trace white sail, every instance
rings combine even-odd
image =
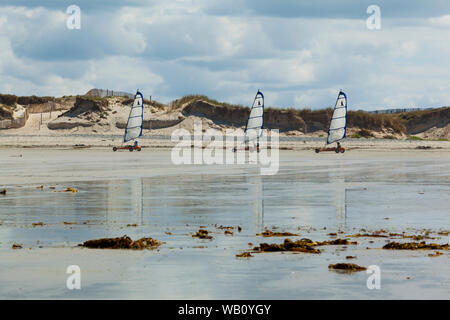
[[[264,120],[264,97],[262,93],[258,90],[253,103],[248,120],[245,131],[245,141],[250,141],[261,137]]]
[[[347,107],[347,97],[345,93],[341,91],[338,96],[336,103],[331,120],[327,140],[327,145],[341,140],[346,137],[346,129]]]
[[[126,142],[137,138],[142,135],[143,113],[143,95],[138,91],[137,91],[129,116],[124,136],[124,142]]]

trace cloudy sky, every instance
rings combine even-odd
[[[21,95],[57,95],[81,94],[94,87],[132,92],[139,88],[147,96],[152,95],[156,100],[167,102],[187,94],[205,94],[217,100],[249,105],[259,88],[265,93],[266,105],[273,106],[317,109],[333,105],[340,88],[349,94],[349,108],[370,110],[391,107],[434,106],[450,105],[450,1],[446,0],[369,0],[339,1],[323,0],[124,0],[0,0],[0,92]],[[365,11],[373,3],[381,8],[381,30],[368,30],[366,22],[370,15]],[[81,8],[81,29],[67,29],[67,7],[74,4]]]

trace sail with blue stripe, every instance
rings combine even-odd
[[[347,107],[347,97],[344,92],[340,91],[336,103],[331,120],[329,129],[328,131],[327,144],[329,144],[340,141],[346,137],[346,133]]]
[[[247,142],[258,138],[262,135],[264,120],[264,97],[263,93],[258,90],[253,103],[245,130],[245,141]]]
[[[125,131],[124,138],[124,142],[136,139],[142,135],[143,119],[143,95],[137,90],[135,97],[128,119]]]

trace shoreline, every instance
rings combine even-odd
[[[0,149],[7,148],[38,148],[43,149],[48,148],[52,149],[57,148],[112,148],[113,146],[128,145],[123,143],[122,135],[96,135],[80,134],[58,135],[22,135],[8,134],[4,135],[0,134]],[[424,140],[401,140],[381,139],[373,138],[369,139],[363,138],[357,139],[353,138],[349,138],[340,143],[348,150],[406,150],[429,151],[439,150],[442,151],[450,151],[450,141]],[[305,137],[279,136],[279,149],[289,151],[312,150],[325,145],[325,139],[316,137]],[[176,141],[171,141],[171,136],[159,135],[145,136],[138,139],[139,145],[145,149],[165,149],[174,147],[180,142]],[[212,142],[208,140],[203,141],[203,149]],[[270,140],[268,144],[270,147]]]

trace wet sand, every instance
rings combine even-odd
[[[261,176],[256,165],[198,165],[176,166],[170,162],[170,149],[145,149],[141,152],[113,152],[107,148],[74,149],[70,148],[0,148],[0,164],[2,168],[0,189],[7,189],[6,195],[0,195],[0,270],[0,298],[55,298],[98,299],[102,298],[173,299],[236,299],[450,299],[450,263],[448,250],[438,257],[427,256],[435,251],[381,250],[389,238],[348,238],[359,244],[342,246],[323,246],[321,254],[280,252],[252,254],[253,258],[237,258],[236,254],[244,252],[261,243],[282,243],[286,237],[294,240],[305,238],[320,241],[336,239],[328,233],[337,233],[339,238],[365,231],[369,233],[378,230],[416,235],[428,230],[435,239],[426,242],[449,243],[449,236],[436,234],[450,229],[448,208],[450,204],[450,152],[444,149],[387,151],[379,150],[350,150],[344,154],[316,154],[311,151],[280,151],[280,169],[276,176]],[[108,237],[119,237],[125,234],[135,240],[142,237],[151,237],[165,243],[155,250],[106,250],[81,248],[76,245],[87,240]],[[381,290],[369,290],[366,285],[368,274],[364,272],[345,274],[329,270],[328,265],[343,262],[355,263],[361,266],[379,265],[381,272]],[[67,290],[65,269],[70,265],[79,265],[82,273],[80,290]],[[255,235],[266,229],[296,233],[300,236],[266,238]],[[203,226],[214,238],[210,240],[191,237]],[[233,235],[226,235],[221,226],[234,226]],[[68,187],[77,188],[77,193],[62,192]],[[15,250],[11,248],[14,243],[22,244],[23,248]],[[394,241],[413,241],[409,239],[398,239]],[[357,256],[349,261],[345,256]],[[33,223],[43,222],[42,226]]]

